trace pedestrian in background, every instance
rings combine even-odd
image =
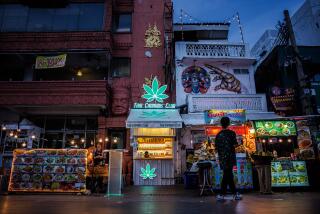
[[[215,141],[215,148],[218,155],[218,160],[220,167],[223,171],[223,175],[220,194],[217,196],[217,200],[222,201],[227,193],[227,186],[229,186],[231,192],[234,196],[234,200],[241,200],[241,196],[236,190],[233,175],[233,168],[236,164],[236,158],[235,147],[238,145],[236,137],[236,133],[228,128],[230,124],[230,119],[227,117],[222,117],[220,122],[223,129],[217,134]]]

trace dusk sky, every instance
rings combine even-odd
[[[180,10],[183,10],[199,21],[204,22],[222,22],[232,16],[239,11],[241,23],[243,25],[244,37],[245,42],[250,44],[250,49],[260,37],[266,29],[274,29],[278,21],[283,19],[283,10],[288,9],[291,16],[303,4],[304,0],[173,0],[174,4],[174,22],[179,22]],[[239,42],[241,39],[238,24],[233,20],[231,23],[230,40],[234,42]],[[190,18],[184,18],[183,22],[190,22]]]

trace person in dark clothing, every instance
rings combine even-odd
[[[215,141],[215,147],[218,154],[218,160],[220,167],[223,171],[223,177],[221,187],[221,193],[217,197],[218,200],[224,200],[224,196],[226,195],[227,189],[228,184],[230,189],[230,190],[234,195],[234,200],[240,200],[241,196],[236,190],[233,177],[233,168],[236,164],[236,160],[235,147],[238,145],[235,132],[231,130],[227,129],[230,124],[230,119],[227,117],[222,117],[220,122],[223,129],[217,134]]]
[[[94,156],[93,154],[94,162],[94,167],[95,167],[99,166],[104,165],[104,160],[102,147],[101,143],[100,145],[99,143],[94,151]],[[103,189],[103,177],[101,176],[94,176],[93,181],[92,187],[91,190],[93,192],[101,192]]]

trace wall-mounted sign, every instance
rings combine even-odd
[[[220,121],[222,117],[229,117],[232,125],[240,125],[244,123],[245,123],[246,119],[245,110],[241,109],[225,110],[217,110],[213,109],[204,112],[205,122],[207,124],[216,125],[220,125]]]
[[[228,94],[230,95],[188,95],[188,112],[193,113],[197,112],[201,112],[212,109],[243,109],[247,111],[255,111],[266,112],[267,110],[266,98],[264,94],[244,94],[246,95],[240,94],[234,95]]]
[[[294,89],[290,88],[280,88],[275,86],[270,89],[270,99],[273,105],[275,110],[278,111],[286,112],[287,111],[293,111],[295,106],[294,104],[295,102],[295,93]]]
[[[164,93],[167,89],[167,85],[160,86],[160,84],[156,77],[154,77],[152,81],[151,85],[145,84],[143,84],[143,88],[145,93],[142,96],[142,98],[146,99],[146,103],[134,103],[134,108],[146,108],[150,109],[157,108],[166,108],[173,109],[177,106],[175,104],[167,103],[164,104],[163,101],[168,98],[170,97]],[[150,103],[153,102],[155,103]]]
[[[43,69],[56,68],[63,67],[65,66],[66,58],[67,54],[61,54],[63,55],[53,56],[48,57],[46,56],[37,56],[36,59],[35,69]]]
[[[278,120],[280,121],[255,121],[254,124],[256,131],[256,136],[259,137],[279,136],[293,136],[297,134],[296,129],[294,122],[289,120],[282,121]]]
[[[146,166],[146,168],[141,167],[141,172],[140,177],[142,177],[144,179],[152,179],[158,175],[155,174],[155,170],[157,169],[153,168],[151,169],[149,162]]]
[[[161,46],[162,45],[161,42],[160,36],[161,34],[160,29],[159,31],[155,23],[152,27],[149,23],[149,25],[148,28],[145,33],[145,47],[148,48],[153,48],[153,47],[157,48]]]

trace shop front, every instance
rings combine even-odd
[[[299,151],[296,125],[293,120],[285,119],[281,119],[277,120],[257,120],[253,122],[254,124],[257,147],[257,151],[255,154],[259,156],[273,156],[273,160],[271,163],[272,187],[300,187],[309,186],[308,176],[306,164]]]
[[[175,162],[177,158],[177,130],[182,128],[182,120],[179,113],[174,104],[163,104],[163,100],[169,97],[163,93],[167,87],[162,86],[158,89],[159,83],[155,77],[151,87],[144,85],[145,92],[147,93],[141,97],[147,99],[145,104],[135,103],[133,108],[131,110],[126,122],[126,127],[130,129],[130,135],[131,145],[133,148],[133,180],[135,185],[175,185]],[[149,91],[151,95],[154,91],[154,98],[147,96]],[[159,103],[149,103],[154,101]]]

